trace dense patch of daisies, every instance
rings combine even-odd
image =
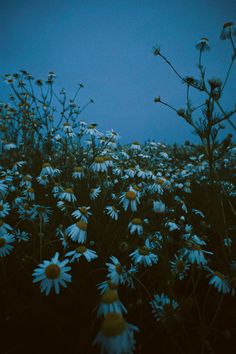
[[[35,253],[26,255],[36,265],[31,269],[33,286],[40,288],[42,295],[61,294],[73,281],[73,273],[86,262],[94,263],[94,269],[104,269],[100,282],[94,284],[94,290],[97,294],[97,317],[101,324],[93,344],[100,344],[102,353],[116,354],[133,353],[136,345],[136,336],[140,332],[142,322],[135,325],[128,323],[129,314],[128,307],[123,301],[129,293],[137,294],[137,304],[146,303],[150,314],[158,324],[167,324],[174,321],[183,321],[183,310],[186,298],[180,290],[188,284],[187,290],[196,298],[199,282],[212,291],[228,297],[234,296],[236,289],[236,263],[235,242],[232,236],[235,228],[232,216],[235,211],[234,204],[236,193],[233,171],[236,154],[236,147],[231,143],[219,146],[214,152],[216,180],[209,179],[209,164],[204,149],[200,146],[187,143],[183,146],[170,146],[152,141],[141,144],[137,141],[123,146],[119,143],[119,134],[113,130],[102,133],[95,123],[88,123],[80,119],[81,110],[75,102],[75,98],[67,103],[65,90],[61,90],[58,101],[62,106],[60,122],[54,122],[55,108],[50,105],[53,94],[52,85],[56,74],[49,73],[45,91],[42,80],[35,81],[42,93],[38,100],[32,90],[32,75],[23,71],[13,75],[6,75],[5,79],[13,89],[16,95],[11,97],[11,104],[1,102],[0,109],[1,151],[0,170],[0,262],[12,257],[30,244],[34,245]],[[218,230],[207,217],[208,207],[203,200],[207,196],[210,201],[212,192],[220,201],[223,209],[227,205],[230,215],[224,215],[224,232]]]

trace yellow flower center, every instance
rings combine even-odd
[[[98,124],[90,124],[89,126],[88,124],[88,129],[95,129],[97,125]]]
[[[137,225],[142,225],[142,220],[139,218],[135,218],[132,220],[132,224]]]
[[[201,251],[201,246],[200,245],[192,244],[191,247],[194,251],[195,250]]]
[[[76,224],[76,226],[82,230],[82,231],[86,231],[87,229],[87,223],[80,221],[79,220]]]
[[[110,313],[106,315],[102,323],[101,330],[101,332],[104,336],[109,337],[117,336],[119,335],[126,330],[127,326],[127,324],[121,314],[115,313]]]
[[[83,245],[81,245],[77,247],[76,250],[77,253],[82,254],[86,252],[87,250],[87,248]]]
[[[134,189],[138,192],[141,190],[138,186],[135,185],[133,188]]]
[[[0,221],[0,227],[3,226],[4,222],[1,218]]]
[[[168,304],[169,303],[163,305],[164,309],[164,310],[167,316],[170,317],[173,313],[173,309],[170,303]]]
[[[176,265],[177,270],[180,272],[184,271],[184,262],[181,260],[179,260]]]
[[[223,27],[225,28],[233,26],[235,24],[232,22],[227,22],[225,23],[224,23]]]
[[[34,189],[33,188],[29,188],[26,190],[30,193],[34,193]]]
[[[131,201],[136,199],[136,193],[133,191],[128,191],[127,193],[126,191],[125,197],[129,200]]]
[[[4,209],[2,204],[1,206],[0,204],[0,211],[2,211]]]
[[[5,243],[6,245],[6,240],[4,238],[0,238],[0,248],[4,247]]]
[[[149,255],[150,251],[149,250],[146,246],[143,246],[139,248],[139,253],[144,256],[145,256]]]
[[[37,206],[37,210],[40,214],[41,213],[45,211],[45,208],[43,206],[39,206],[38,208]]]
[[[115,268],[117,273],[120,274],[124,271],[123,270],[121,264],[119,264],[121,263],[117,264]]]
[[[51,164],[47,162],[48,163],[44,163],[42,167],[44,168],[49,167],[51,167]]]
[[[47,266],[45,270],[45,275],[46,273],[47,278],[51,279],[55,279],[59,277],[61,271],[59,266],[56,264],[51,264]]]
[[[116,290],[118,287],[118,285],[114,283],[110,280],[107,281],[109,282],[107,282],[109,286],[110,289],[112,290]]]
[[[65,191],[67,193],[73,194],[73,189],[71,188],[66,188]]]
[[[82,172],[83,170],[84,169],[80,166],[76,166],[74,169],[75,172]]]
[[[108,304],[110,304],[116,302],[119,298],[118,299],[118,294],[116,290],[108,289],[101,297],[101,302]]]
[[[215,275],[221,279],[222,280],[226,279],[225,278],[225,277],[221,272],[217,271],[215,271]]]
[[[87,216],[88,215],[88,211],[87,210],[85,207],[79,207],[79,209],[82,214]]]
[[[95,163],[101,163],[99,164],[104,163],[104,161],[105,161],[103,156],[99,156],[95,157]]]

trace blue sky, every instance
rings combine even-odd
[[[145,141],[149,138],[170,143],[196,139],[191,133],[191,128],[171,111],[153,102],[153,98],[158,95],[177,108],[183,107],[185,100],[185,91],[183,85],[163,62],[152,54],[153,46],[160,45],[162,52],[171,60],[182,75],[197,75],[197,53],[195,43],[202,37],[208,37],[212,49],[206,56],[204,63],[206,64],[208,77],[224,77],[232,54],[232,50],[228,41],[220,41],[219,36],[224,22],[231,21],[235,22],[236,1],[190,0],[96,0],[50,0],[46,1],[13,0],[6,2],[0,2],[0,41],[1,45],[0,74],[13,73],[21,69],[25,69],[32,73],[35,78],[46,78],[48,71],[55,71],[57,75],[57,84],[58,90],[63,86],[71,96],[79,83],[83,83],[85,87],[80,96],[79,102],[82,106],[90,98],[95,99],[95,105],[90,105],[81,118],[89,122],[96,122],[103,131],[113,128],[121,134],[123,143],[135,140]],[[225,92],[224,103],[226,108],[234,107],[235,100],[235,88],[236,70],[234,66],[229,84]],[[0,99],[5,95],[6,87],[1,83]],[[193,97],[193,103],[201,103],[201,97]]]

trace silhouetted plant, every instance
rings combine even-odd
[[[162,104],[173,110],[193,128],[194,133],[199,136],[204,147],[209,164],[209,175],[212,182],[216,177],[216,162],[223,158],[233,136],[229,133],[226,138],[220,142],[219,137],[219,132],[224,129],[223,122],[227,121],[235,131],[236,127],[231,118],[236,112],[236,103],[232,109],[226,110],[221,102],[222,96],[229,78],[231,70],[236,58],[236,50],[233,38],[236,34],[235,26],[231,21],[224,24],[220,37],[223,40],[229,40],[232,47],[232,57],[224,80],[217,78],[206,79],[206,69],[203,64],[203,53],[210,50],[209,42],[207,38],[202,38],[196,43],[196,48],[199,52],[198,64],[199,74],[198,78],[191,76],[183,76],[166,57],[159,48],[154,48],[153,54],[163,59],[169,66],[186,87],[186,108],[175,108],[170,104],[162,100],[159,96],[154,98],[154,102]],[[190,97],[191,89],[206,94],[202,104],[195,106]],[[199,116],[199,110],[201,110],[201,115]]]

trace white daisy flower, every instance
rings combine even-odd
[[[29,241],[29,238],[30,236],[28,232],[22,231],[19,229],[13,231],[14,235],[16,238],[18,242],[24,241],[25,242]]]
[[[220,293],[226,294],[230,293],[231,289],[230,285],[229,280],[225,275],[218,271],[214,271],[212,270],[208,267],[205,268],[211,273],[207,275],[209,276],[207,277],[211,277],[209,284],[214,286]]]
[[[96,156],[93,163],[92,162],[91,168],[93,172],[106,172],[107,170],[107,166],[105,162],[105,160],[103,156]]]
[[[70,261],[67,259],[63,261],[59,261],[59,253],[57,252],[54,257],[52,257],[51,261],[45,260],[34,270],[33,274],[34,280],[33,278],[33,283],[40,282],[41,292],[45,292],[47,296],[54,287],[56,294],[60,294],[60,286],[67,287],[66,282],[71,282],[71,275],[67,273],[72,267],[65,265]]]
[[[97,199],[101,192],[101,188],[99,187],[95,188],[92,188],[90,191],[89,196],[91,200],[93,200]]]
[[[232,38],[232,36],[236,36],[236,28],[233,22],[227,22],[225,23],[224,23],[222,31],[220,35],[220,39],[224,40]]]
[[[174,318],[178,318],[178,316],[179,304],[173,299],[171,299],[166,295],[162,293],[161,295],[154,295],[154,299],[149,302],[152,308],[152,312],[154,315],[157,321],[167,322],[169,320],[173,320]]]
[[[54,176],[54,168],[52,168],[51,164],[47,162],[48,163],[44,163],[41,170],[40,175],[40,176],[44,175],[49,176]]]
[[[73,128],[70,123],[66,122],[65,122],[63,126],[63,129],[65,133],[69,134],[73,133]]]
[[[43,221],[46,225],[49,221],[49,217],[52,213],[53,212],[51,208],[49,207],[44,206],[40,205],[33,205],[32,210],[31,208],[30,213],[32,220],[37,220],[35,219],[39,218],[37,219],[42,218]]]
[[[101,295],[108,290],[116,290],[118,289],[118,285],[117,283],[113,283],[111,280],[106,280],[98,284],[97,285],[97,286],[100,291],[100,293]]]
[[[92,136],[99,137],[101,137],[103,134],[96,129],[97,125],[98,124],[89,124],[85,130],[85,134]]]
[[[77,219],[79,219],[84,222],[88,222],[89,217],[93,214],[90,211],[90,206],[86,207],[87,206],[83,206],[81,207],[80,207],[76,210],[74,212],[73,211],[71,215]]]
[[[100,303],[98,309],[98,316],[104,316],[108,314],[109,313],[116,313],[123,314],[127,313],[127,310],[119,299],[118,293],[117,290],[108,289],[102,294]]]
[[[201,51],[209,51],[210,49],[209,42],[208,38],[204,38],[206,37],[202,38],[196,43],[196,49],[200,50]]]
[[[0,196],[3,198],[7,195],[8,187],[4,182],[6,182],[1,180],[0,181]]]
[[[155,254],[151,252],[150,244],[148,240],[145,242],[145,246],[140,247],[129,255],[136,266],[136,264],[143,264],[146,268],[146,266],[149,267],[158,262],[158,256]]]
[[[60,185],[56,184],[55,185],[52,189],[52,193],[54,197],[55,198],[59,198],[59,196],[62,192],[63,193],[64,190],[63,189]]]
[[[35,200],[35,193],[34,188],[30,187],[28,188],[27,189],[23,191],[23,196],[29,200],[31,201]]]
[[[101,344],[101,352],[103,353],[105,352],[111,354],[122,354],[127,353],[132,354],[135,349],[135,345],[134,332],[138,332],[138,327],[134,326],[130,324],[125,321],[121,314],[117,313],[108,313],[105,317],[102,323],[100,331],[94,340],[94,344]]]
[[[20,184],[20,187],[28,188],[32,187],[32,183],[33,177],[30,175],[26,175],[24,176],[23,176],[21,180],[19,186]]]
[[[105,210],[106,214],[110,216],[113,220],[118,220],[119,216],[119,212],[121,212],[116,208],[114,207],[116,206],[108,206],[104,208],[106,209]]]
[[[70,260],[71,264],[72,263],[76,261],[79,262],[80,257],[84,256],[87,261],[89,262],[92,260],[97,258],[98,257],[95,251],[92,250],[87,248],[87,247],[82,244],[81,244],[73,251],[66,253],[65,257],[72,257]]]
[[[141,151],[141,146],[139,142],[137,141],[135,141],[131,144],[130,149],[137,152]]]
[[[36,179],[39,184],[43,186],[45,186],[49,184],[49,180],[47,175],[41,175],[36,178]]]
[[[9,215],[10,211],[10,206],[8,202],[3,203],[5,202],[2,199],[0,202],[0,218],[2,218],[8,215]]]
[[[62,243],[63,248],[66,249],[69,247],[68,238],[68,237],[65,233],[63,227],[63,225],[59,225],[57,229],[55,231],[56,236],[59,238]]]
[[[180,230],[179,226],[174,222],[169,221],[169,223],[168,221],[165,225],[165,227],[167,227],[170,232],[178,230]]]
[[[134,178],[134,177],[136,173],[136,172],[135,168],[130,167],[130,168],[124,170],[125,173],[128,177],[133,178]]]
[[[187,249],[184,250],[184,256],[186,256],[189,262],[192,264],[196,263],[196,264],[204,266],[207,264],[207,260],[205,258],[204,254],[208,254],[211,255],[214,253],[203,250],[202,249],[200,245],[193,243],[190,242]]]
[[[12,243],[16,240],[15,239],[13,235],[6,233],[1,235],[0,236],[0,257],[4,257],[11,253],[14,247],[10,244]]]
[[[112,129],[111,130],[106,132],[106,136],[110,139],[112,138],[113,139],[116,141],[120,138],[120,136],[117,132]]]
[[[167,211],[167,207],[166,207],[165,203],[164,203],[161,201],[153,201],[153,211],[156,213],[165,213]]]
[[[171,271],[179,280],[183,280],[187,274],[187,273],[190,268],[190,264],[187,259],[184,259],[183,256],[181,256],[175,255],[173,260],[171,261],[170,262]]]
[[[113,256],[111,256],[110,259],[112,263],[106,263],[106,265],[108,268],[108,273],[107,277],[111,280],[112,283],[119,284],[124,284],[125,280],[124,276],[125,274],[125,270],[122,266],[117,258]]]
[[[58,209],[60,209],[62,211],[66,211],[66,206],[64,201],[57,201],[57,205]]]
[[[85,175],[83,167],[79,166],[75,166],[77,167],[74,167],[74,172],[72,173],[72,177],[75,179],[79,179],[79,180],[83,178]]]
[[[143,229],[142,220],[139,218],[134,218],[130,223],[129,221],[128,228],[131,234],[137,233],[138,235],[142,235],[143,233]]]
[[[74,241],[76,241],[80,243],[84,243],[86,242],[87,234],[87,223],[86,223],[82,221],[79,221],[66,228],[65,233]]]
[[[137,204],[141,203],[140,202],[136,192],[132,191],[127,191],[129,192],[123,193],[120,197],[120,201],[122,204],[125,211],[127,211],[129,206],[132,212],[136,212],[137,210]]]
[[[31,220],[31,209],[29,204],[27,203],[23,203],[25,204],[20,204],[18,208],[17,212],[19,215],[19,219],[24,220]]]
[[[10,225],[6,223],[1,219],[0,220],[0,236],[1,236],[8,232],[8,231],[12,231],[13,229]]]
[[[59,194],[58,198],[62,200],[64,200],[70,202],[75,202],[77,200],[72,188],[66,188],[64,191]]]

